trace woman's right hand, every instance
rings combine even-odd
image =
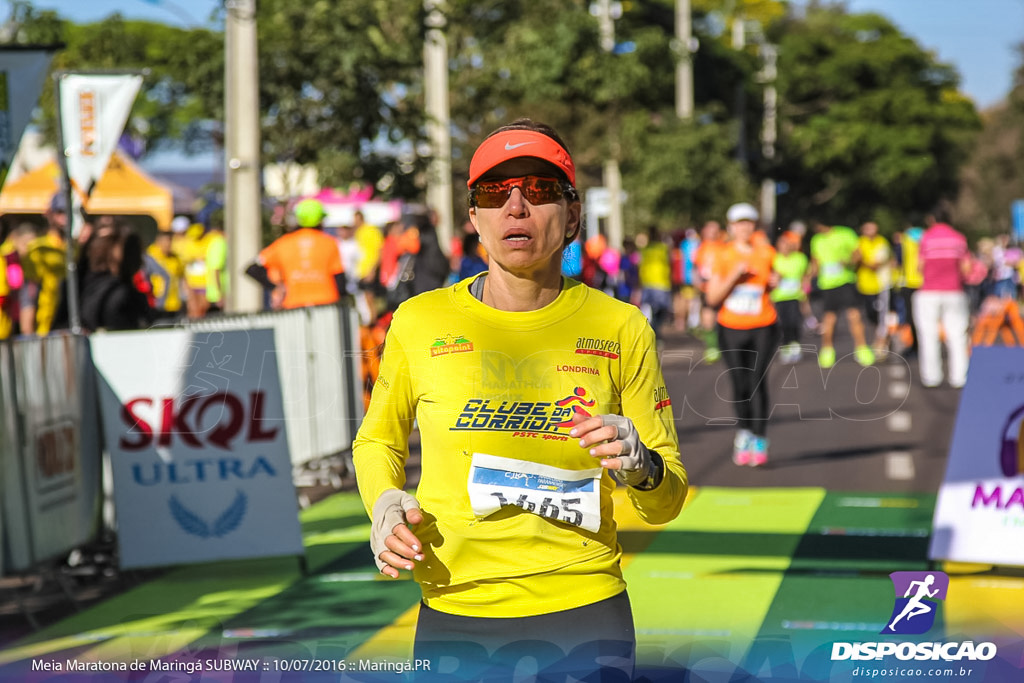
[[[373,510],[370,542],[376,564],[381,573],[392,578],[398,578],[400,569],[410,570],[414,569],[414,561],[423,561],[422,544],[413,532],[408,526],[422,523],[423,515],[418,502],[413,496],[398,489],[388,489],[383,492],[375,503]]]

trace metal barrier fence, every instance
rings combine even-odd
[[[3,573],[20,572],[61,557],[94,539],[100,528],[101,483],[101,444],[96,386],[86,338],[64,334],[0,344],[0,405],[3,417],[0,427],[0,488],[3,492]]]
[[[184,323],[188,329],[207,332],[267,328],[274,329],[291,461],[295,465],[341,453],[350,448],[363,415],[358,317],[353,308],[329,305],[265,313],[213,317]]]
[[[46,337],[0,342],[0,510],[0,575],[27,571],[46,562],[59,559],[94,540],[101,529],[101,518],[109,518],[111,487],[108,464],[104,465],[97,387],[88,338],[58,333]],[[189,329],[206,332],[270,328],[274,331],[291,463],[297,466],[349,451],[363,415],[358,318],[355,311],[344,306],[323,306],[287,311],[216,317],[184,324]]]

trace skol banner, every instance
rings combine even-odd
[[[79,209],[91,192],[93,186],[102,176],[121,136],[134,101],[142,82],[142,76],[137,74],[87,74],[65,73],[59,77],[60,121],[68,178],[73,188],[72,234],[77,234],[81,226],[81,213]]]
[[[202,333],[176,329],[92,335],[90,341],[99,378],[103,430],[111,457],[121,567],[158,566],[236,558],[299,554],[303,552],[296,495],[292,480],[273,331],[261,330]]]
[[[1012,347],[979,347],[973,351],[967,384],[962,392],[944,481],[940,489],[935,509],[930,558],[1005,565],[1024,566],[1024,451],[1024,349]]]
[[[19,145],[22,134],[31,118],[32,112],[37,103],[53,53],[47,49],[3,47],[0,50],[0,187],[5,180],[7,171]]]

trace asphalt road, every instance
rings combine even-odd
[[[683,333],[667,333],[662,355],[663,369],[674,409],[682,456],[694,486],[784,487],[817,486],[836,491],[891,492],[937,492],[943,476],[961,391],[946,387],[927,389],[920,384],[916,358],[907,360],[894,354],[864,369],[852,357],[853,343],[840,332],[836,337],[838,363],[830,370],[819,369],[816,355],[817,335],[805,334],[803,359],[793,366],[774,361],[768,375],[772,411],[768,427],[769,463],[763,468],[739,467],[731,462],[732,439],[736,431],[730,381],[724,363],[705,364],[702,343]]]

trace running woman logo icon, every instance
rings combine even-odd
[[[939,600],[945,600],[949,584],[949,578],[945,573],[937,571],[929,572],[904,572],[891,572],[890,577],[893,583],[896,598],[892,613],[886,626],[880,633],[887,634],[915,635],[925,633],[933,626]]]
[[[1024,474],[1024,405],[1016,409],[1009,417],[1002,431],[1000,442],[1001,447],[1000,454],[1000,464],[1002,472],[1005,477],[1014,477],[1020,474]]]

